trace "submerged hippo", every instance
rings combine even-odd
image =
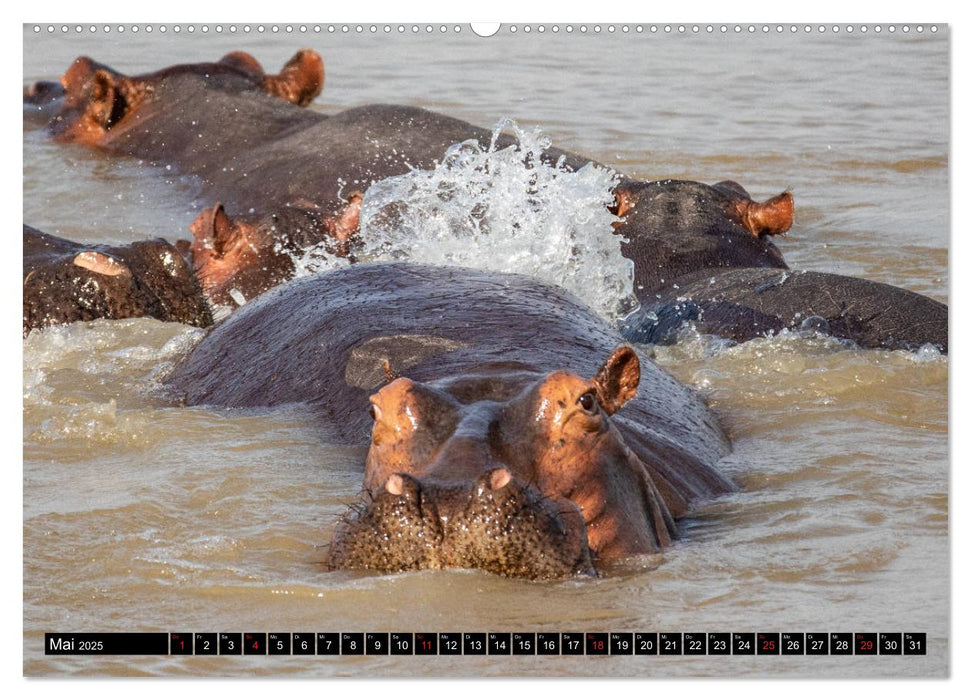
[[[24,87],[23,92],[23,113],[25,122],[40,125],[46,123],[63,108],[64,89],[59,82],[45,81],[38,81]]]
[[[79,244],[23,225],[23,330],[25,337],[31,329],[78,321],[148,317],[206,327],[213,323],[211,311],[191,268],[175,247],[160,239],[147,240],[121,246]]]
[[[730,446],[716,420],[695,393],[637,354],[606,323],[562,290],[519,275],[398,263],[365,264],[295,280],[262,296],[216,326],[166,380],[182,401],[192,404],[254,408],[302,401],[318,416],[329,440],[370,445],[364,469],[364,502],[351,510],[338,527],[329,551],[330,567],[397,571],[422,568],[473,567],[511,576],[546,578],[568,576],[625,556],[656,552],[677,536],[677,520],[688,513],[693,501],[732,491],[734,485],[715,468]]]
[[[637,343],[671,342],[685,323],[692,323],[698,331],[742,341],[788,329],[819,332],[854,341],[863,348],[914,350],[928,343],[948,352],[948,306],[933,299],[887,284],[825,272],[789,270],[782,256],[766,235],[792,224],[792,200],[786,193],[760,204],[751,201],[743,187],[731,181],[710,186],[690,182],[668,181],[660,183],[621,184],[615,192],[624,222],[618,230],[629,235],[622,247],[626,256],[634,261],[640,309],[622,322],[624,336]]]
[[[622,332],[628,340],[643,343],[661,343],[673,341],[684,323],[691,323],[698,331],[732,339],[740,342],[786,330],[812,331],[851,340],[862,348],[915,350],[930,344],[946,354],[948,350],[948,307],[935,300],[894,286],[863,279],[820,272],[741,268],[678,277],[676,287],[659,294],[655,302],[644,306],[622,322]]]
[[[785,192],[762,203],[755,202],[742,186],[732,180],[710,185],[688,181],[666,180],[647,183],[622,183],[615,189],[616,213],[620,220],[614,227],[624,238],[621,247],[625,256],[634,262],[634,274],[639,301],[650,304],[657,291],[669,288],[681,276],[708,270],[744,267],[787,268],[786,262],[772,240],[773,236],[789,231],[793,223],[794,207],[792,193]]]
[[[172,119],[189,118],[191,114],[182,115],[181,105],[170,103],[174,99],[185,100],[204,96],[198,90],[208,88],[215,94],[255,96],[304,107],[320,94],[325,79],[322,58],[313,50],[304,49],[297,52],[284,66],[279,74],[268,75],[253,56],[244,52],[231,52],[215,63],[181,64],[148,74],[128,76],[85,56],[76,58],[60,80],[60,91],[50,82],[41,81],[24,91],[25,102],[62,101],[60,112],[54,116],[48,127],[57,140],[123,151],[118,141],[150,139],[151,119],[160,103],[167,105]],[[212,147],[212,141],[206,137],[226,137],[225,133],[205,133],[206,124],[182,123],[183,130],[199,127],[193,136],[207,141],[207,147]],[[251,124],[250,133],[259,133],[259,127]],[[168,148],[177,148],[179,144],[169,143]]]

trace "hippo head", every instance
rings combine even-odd
[[[328,564],[333,568],[368,568],[387,572],[426,568],[478,568],[503,575],[536,579],[557,578],[590,571],[595,561],[654,551],[669,541],[673,524],[644,467],[628,447],[610,417],[635,395],[641,372],[637,355],[629,346],[618,347],[592,379],[559,370],[545,375],[501,365],[451,379],[424,384],[405,378],[395,379],[371,397],[372,433],[364,480],[366,502],[346,515],[332,541]]]
[[[58,140],[96,145],[110,128],[123,118],[129,106],[126,97],[127,78],[109,67],[82,56],[76,59],[61,79],[63,94],[61,108],[51,121],[49,127],[52,133]]]
[[[150,317],[205,327],[212,324],[212,315],[188,264],[174,246],[160,239],[140,241],[124,246],[85,246],[44,234],[24,226],[24,279],[23,283],[24,331],[53,324],[92,320],[100,318],[112,319]]]
[[[294,272],[293,257],[281,246],[275,246],[271,232],[267,227],[231,220],[221,203],[217,203],[214,207],[205,209],[189,226],[193,237],[190,250],[192,262],[203,291],[213,303],[222,306],[240,305],[292,277]]]
[[[331,216],[308,201],[284,208],[274,215],[254,218],[230,217],[221,203],[206,209],[189,225],[193,237],[191,255],[196,273],[207,296],[217,305],[241,304],[292,278],[295,272],[294,259],[321,242],[330,254],[347,256],[351,238],[358,228],[362,195],[355,191]]]
[[[25,122],[38,126],[48,123],[53,116],[59,112],[63,105],[64,93],[63,88],[59,82],[43,81],[38,81],[24,87],[23,92],[23,113]]]
[[[697,182],[667,180],[655,182],[630,182],[619,185],[614,191],[616,203],[613,212],[622,220],[615,224],[616,232],[625,237],[624,255],[634,261],[639,296],[644,303],[656,291],[670,287],[673,281],[685,275],[702,274],[715,268],[763,267],[787,268],[786,263],[770,237],[788,232],[793,223],[793,198],[791,192],[786,191],[764,202],[753,201],[746,190],[735,182],[727,181],[711,186]]]
[[[301,106],[309,104],[321,91],[324,79],[323,61],[314,50],[301,50],[275,75],[267,75],[255,58],[243,52],[232,52],[216,63],[184,64],[171,67],[155,73],[138,76],[126,76],[105,65],[83,56],[76,59],[61,78],[62,93],[46,88],[44,92],[63,97],[59,111],[50,121],[49,127],[56,140],[99,146],[110,131],[137,113],[139,106],[167,79],[184,74],[203,76],[210,86],[262,92]],[[25,89],[25,100],[35,100],[34,91]]]

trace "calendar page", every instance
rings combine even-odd
[[[98,23],[23,24],[23,672],[25,676],[308,677],[942,678],[950,675],[949,441],[950,33],[947,24],[389,23]]]

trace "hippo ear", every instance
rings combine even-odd
[[[724,180],[726,181],[721,181],[712,186],[713,188],[721,191],[726,194],[739,196],[745,199],[751,199],[751,196],[745,188],[737,182],[730,180]]]
[[[625,345],[617,348],[607,360],[592,380],[596,387],[599,402],[602,408],[608,415],[612,415],[636,395],[640,377],[640,365],[638,357],[634,349]]]
[[[217,63],[228,66],[257,80],[261,79],[265,74],[263,67],[252,54],[242,51],[234,51],[223,56]]]
[[[60,83],[48,81],[37,81],[28,86],[23,89],[23,100],[24,104],[41,105],[51,102],[64,96],[64,88]]]
[[[302,107],[311,103],[322,91],[325,76],[322,58],[317,52],[311,49],[304,49],[299,51],[287,62],[278,75],[268,75],[263,78],[263,88],[270,94]]]
[[[84,251],[77,254],[72,263],[77,266],[99,274],[110,276],[131,275],[129,268],[123,263],[103,253],[96,251]]]
[[[348,195],[347,203],[336,216],[331,219],[326,220],[326,225],[330,234],[339,240],[343,242],[359,230],[361,211],[363,200],[363,193],[356,191]]]
[[[636,197],[633,191],[629,188],[622,186],[618,186],[614,191],[615,202],[613,206],[608,207],[609,211],[619,218],[625,218],[636,202]]]
[[[90,121],[102,129],[107,129],[124,116],[125,102],[118,85],[125,77],[110,68],[83,56],[76,59],[62,77],[61,82],[67,103],[79,108]]]
[[[80,56],[74,60],[60,79],[61,84],[65,92],[71,94],[80,94],[95,72],[100,68],[105,67],[86,56]]]
[[[234,222],[228,217],[222,204],[217,202],[214,207],[205,209],[193,222],[188,229],[193,233],[194,242],[200,243],[214,251],[217,257],[224,256],[236,236],[237,228]]]
[[[99,69],[93,74],[88,90],[88,98],[86,112],[96,124],[105,129],[109,128],[123,117],[124,104],[121,98],[115,78],[111,73],[103,69]]]
[[[790,191],[786,191],[761,203],[746,199],[740,199],[735,204],[736,211],[743,225],[753,236],[760,237],[764,235],[777,235],[786,233],[792,226],[794,218],[794,203],[793,196]]]

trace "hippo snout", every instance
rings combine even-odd
[[[330,547],[328,566],[333,569],[354,568],[391,572],[430,568],[477,568],[505,576],[532,579],[555,579],[581,574],[595,574],[583,519],[577,507],[568,501],[551,501],[502,466],[486,471],[469,483],[440,483],[401,472],[392,474],[370,501],[350,511],[339,526]]]

